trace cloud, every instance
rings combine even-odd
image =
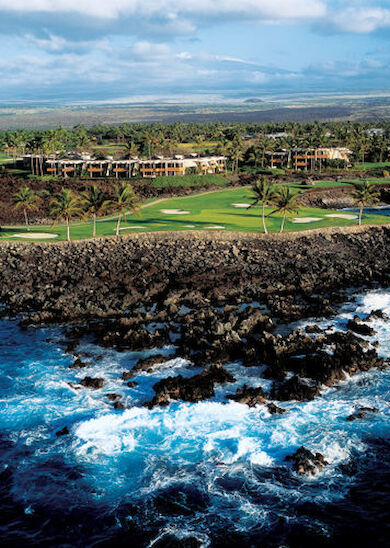
[[[22,38],[29,44],[34,47],[53,53],[79,51],[89,51],[96,48],[101,49],[105,48],[109,45],[106,39],[98,40],[83,40],[75,41],[69,40],[61,36],[58,36],[49,32],[45,32],[43,29],[41,38],[32,34],[25,34]]]
[[[220,16],[227,15],[274,20],[283,20],[290,19],[294,20],[320,17],[325,14],[326,4],[320,0],[198,0],[182,0],[178,2],[174,0],[112,0],[108,1],[100,0],[15,0],[11,3],[7,0],[0,0],[0,10],[7,12],[38,13],[75,13],[103,19],[117,19],[122,16],[150,17],[163,16],[170,18],[176,18],[186,16]]]
[[[333,17],[331,17],[324,22],[329,25],[329,29],[335,29],[342,32],[361,34],[368,34],[390,27],[390,9],[386,9],[381,7],[355,7],[351,6],[336,12]]]
[[[381,55],[377,54],[360,62],[336,61],[334,49],[327,63],[304,62],[307,66],[299,66],[301,45],[279,39],[281,31],[288,36],[289,28],[300,31],[310,53],[312,32],[354,36],[386,32],[390,27],[390,11],[383,0],[117,0],[0,0],[0,73],[3,95],[25,91],[27,81],[37,94],[70,88],[75,93],[126,94],[150,91],[236,89],[290,89],[295,86],[339,86],[360,85],[386,85],[385,79],[388,75],[387,47]],[[247,55],[248,48],[240,48],[239,41],[246,42],[245,28],[258,30],[258,41]],[[243,34],[231,41],[229,33],[233,27]],[[286,54],[271,56],[279,48],[286,49]],[[266,24],[267,41],[261,36]],[[310,59],[317,59],[314,48]],[[291,65],[295,70],[286,70]]]

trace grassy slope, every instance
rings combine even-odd
[[[13,161],[12,157],[7,157],[6,153],[0,152],[0,165],[11,163],[13,162]]]
[[[157,188],[172,187],[187,187],[199,185],[200,186],[206,185],[225,186],[229,185],[229,181],[222,176],[217,174],[206,174],[201,176],[197,175],[186,175],[175,177],[158,177],[152,181],[152,186]]]
[[[356,170],[369,169],[380,168],[389,169],[390,167],[390,162],[381,162],[383,163],[375,162],[365,162],[364,165],[361,163],[356,163],[353,167],[352,169]]]
[[[262,232],[260,212],[259,206],[250,210],[234,208],[231,203],[249,203],[251,191],[249,187],[243,187],[200,194],[188,197],[169,199],[161,201],[152,201],[143,209],[141,218],[129,216],[128,221],[121,224],[123,228],[129,228],[120,232],[124,234],[134,232],[178,230],[204,230],[214,226],[223,226],[227,230],[243,232]],[[338,212],[305,207],[299,210],[298,217],[319,217],[320,221],[307,224],[294,224],[290,218],[286,222],[286,231],[298,231],[331,226],[343,226],[356,224],[356,221],[341,219],[331,219],[324,215]],[[72,227],[72,238],[76,239],[92,237],[91,223],[75,223]],[[109,218],[98,221],[98,236],[113,236],[115,232],[116,220]],[[52,232],[60,235],[60,239],[65,239],[65,228],[61,226],[50,227],[41,226],[32,228],[31,232]],[[367,214],[362,221],[367,224],[384,224],[390,221],[389,217],[371,214]],[[278,231],[280,226],[281,218],[280,214],[274,214],[266,220],[270,231]],[[3,229],[2,238],[6,238],[18,232],[25,232],[24,228]],[[162,213],[161,209],[180,209],[191,213],[183,215],[167,214]],[[267,214],[272,211],[268,207]]]

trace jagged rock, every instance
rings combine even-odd
[[[56,436],[60,437],[61,436],[68,435],[70,433],[68,427],[65,426],[65,427],[60,430],[56,432]]]
[[[74,364],[69,365],[69,368],[72,369],[77,369],[89,367],[93,364],[91,363],[86,363],[82,361],[78,356],[73,363]]]
[[[369,407],[359,407],[354,413],[347,417],[346,421],[352,421],[359,420],[363,419],[372,414],[380,412],[378,411],[380,410],[374,407],[373,408]]]
[[[133,374],[137,374],[139,372],[146,371],[150,373],[155,365],[159,365],[169,360],[170,359],[161,354],[157,354],[143,359],[138,360],[138,361],[131,371]]]
[[[362,322],[360,318],[356,315],[353,320],[349,320],[347,323],[347,328],[356,333],[360,335],[367,336],[371,336],[375,335],[376,331],[372,328],[366,324]]]
[[[76,339],[78,340],[74,340],[66,341],[66,345],[65,352],[68,353],[73,354],[76,349],[79,345],[80,344],[80,340]]]
[[[310,384],[296,375],[283,383],[274,383],[271,390],[270,397],[275,400],[284,401],[294,400],[299,401],[308,401],[313,399],[321,394],[319,386],[316,384]]]
[[[214,389],[214,385],[218,383],[235,382],[234,377],[219,364],[210,367],[209,369],[205,369],[202,373],[189,378],[185,378],[181,375],[174,377],[169,377],[156,383],[153,387],[156,394],[152,400],[146,404],[150,408],[159,405],[161,406],[168,405],[171,400],[181,400],[191,402],[195,402],[211,398],[215,395]]]
[[[111,401],[114,401],[121,398],[122,397],[118,394],[114,393],[108,393],[107,395],[106,393],[106,397]]]
[[[314,325],[307,325],[305,329],[307,333],[312,334],[322,333],[324,331],[316,324],[312,324]]]
[[[240,403],[248,405],[249,407],[253,407],[258,404],[263,404],[266,400],[266,395],[261,387],[255,388],[248,387],[247,385],[244,385],[243,388],[237,390],[236,394],[226,396],[230,399]]]
[[[366,321],[370,321],[374,319],[380,319],[385,321],[389,321],[390,319],[390,317],[381,310],[379,309],[375,310],[372,310],[368,316],[367,315]]]
[[[131,371],[124,371],[121,378],[125,381],[131,379],[134,375],[135,374]]]
[[[129,381],[127,384],[128,387],[131,388],[132,388],[138,385],[139,384],[135,381]]]
[[[125,409],[125,405],[121,402],[119,401],[115,401],[114,405],[113,405],[116,410],[120,410]]]
[[[280,407],[273,403],[269,403],[265,406],[267,407],[270,414],[284,414],[286,411],[286,409]]]
[[[103,387],[104,383],[104,379],[102,378],[94,378],[87,376],[79,383],[83,386],[88,388],[99,389]]]
[[[303,446],[296,451],[293,455],[287,456],[285,460],[292,462],[292,467],[293,471],[299,474],[304,475],[313,475],[323,470],[323,468],[329,464],[325,459],[325,458],[322,454],[318,452],[314,454],[309,450]]]

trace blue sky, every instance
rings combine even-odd
[[[107,100],[124,97],[139,99],[151,97],[232,96],[260,96],[265,93],[388,90],[390,79],[390,0],[107,0],[0,0],[0,98],[4,100],[29,99]]]

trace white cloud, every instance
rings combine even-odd
[[[334,16],[330,18],[330,23],[332,23],[334,27],[344,32],[364,34],[367,34],[390,26],[390,9],[387,9],[379,7],[350,7],[337,12]]]
[[[26,13],[32,12],[49,13],[74,13],[107,19],[117,18],[122,15],[134,15],[138,17],[159,17],[174,18],[181,16],[194,16],[215,15],[220,16],[233,15],[270,20],[307,19],[317,18],[324,15],[326,11],[326,3],[320,0],[182,0],[178,2],[174,0],[112,0],[108,1],[102,0],[15,0],[11,3],[7,0],[0,0],[0,10],[21,12]]]
[[[60,36],[54,34],[48,31],[45,37],[38,37],[32,34],[25,34],[23,37],[29,44],[43,50],[55,53],[76,50],[78,51],[83,50],[90,50],[94,48],[102,49],[107,47],[108,43],[106,39],[98,40],[88,40],[72,41]]]

